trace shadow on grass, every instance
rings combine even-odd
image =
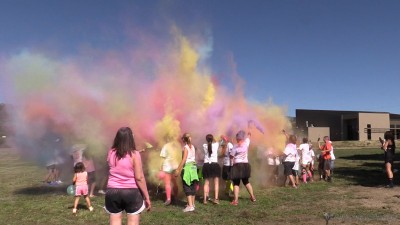
[[[28,187],[20,189],[15,191],[14,194],[21,195],[39,195],[58,194],[62,194],[67,195],[67,189],[68,185],[58,185],[52,186],[43,184],[43,186]]]
[[[355,184],[368,187],[372,187],[383,186],[387,184],[387,178],[385,170],[384,161],[384,154],[370,154],[366,155],[359,155],[343,156],[338,158],[338,160],[345,160],[360,161],[354,163],[361,164],[357,166],[341,167],[336,167],[334,171],[334,176],[351,182]],[[393,169],[399,168],[398,162],[400,157],[396,155]],[[396,177],[396,173],[394,176]]]
[[[340,159],[353,160],[360,160],[362,161],[371,160],[384,162],[384,153],[380,154],[373,154],[363,155],[359,155],[343,156],[339,157]],[[396,154],[394,160],[395,161],[400,161],[400,155]]]

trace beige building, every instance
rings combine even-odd
[[[395,135],[395,139],[400,139],[400,114],[391,114],[387,112],[368,112],[346,111],[320,110],[312,110],[298,109],[296,112],[296,125],[298,130],[308,136],[310,140],[314,141],[319,137],[330,136],[332,141],[358,140],[360,141],[369,140],[378,140],[386,131],[391,130]]]

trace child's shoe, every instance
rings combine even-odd
[[[93,212],[92,211],[94,210],[92,206],[90,206],[89,209],[89,211]]]
[[[73,208],[72,212],[75,216],[77,212],[77,209],[75,208]]]

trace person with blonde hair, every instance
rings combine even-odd
[[[231,158],[233,161],[233,165],[231,169],[231,178],[234,185],[234,198],[230,205],[238,206],[239,189],[240,181],[244,184],[250,196],[250,201],[255,202],[256,200],[251,183],[248,181],[251,176],[251,167],[248,160],[248,152],[250,144],[250,137],[252,133],[248,132],[246,137],[246,131],[240,130],[236,135],[237,144],[235,144],[231,152]]]
[[[196,191],[198,184],[199,180],[197,171],[196,162],[195,152],[195,148],[192,144],[191,137],[190,133],[186,133],[182,136],[182,140],[184,145],[182,153],[182,159],[178,167],[175,171],[175,176],[179,176],[181,174],[183,186],[183,190],[187,198],[187,205],[183,212],[191,212],[195,210],[195,204],[194,206],[195,200]]]

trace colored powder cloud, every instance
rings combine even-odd
[[[103,159],[119,127],[130,126],[133,130],[138,149],[144,148],[146,142],[151,143],[155,148],[144,153],[150,171],[160,167],[159,149],[166,143],[165,137],[177,140],[183,132],[191,132],[195,146],[201,146],[205,141],[206,134],[212,133],[216,138],[223,134],[233,137],[238,130],[252,128],[252,149],[266,149],[273,146],[277,153],[282,151],[286,140],[281,133],[282,128],[290,129],[290,124],[285,115],[285,108],[273,104],[271,100],[261,103],[247,100],[243,93],[243,81],[232,66],[233,72],[230,79],[236,86],[232,88],[222,85],[218,78],[205,63],[211,52],[210,41],[194,41],[183,35],[177,28],[173,26],[170,40],[159,40],[151,37],[140,45],[118,52],[114,51],[104,52],[96,50],[88,50],[72,57],[59,57],[49,56],[39,52],[26,51],[9,57],[2,57],[0,73],[7,75],[1,80],[10,83],[6,90],[12,98],[12,119],[14,127],[14,146],[26,156],[44,164],[55,156],[54,149],[58,149],[57,154],[68,155],[73,144],[84,142],[99,159]]]

